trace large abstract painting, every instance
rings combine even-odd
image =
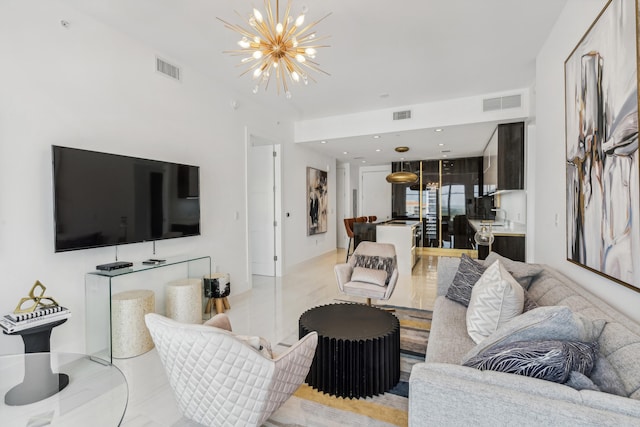
[[[327,232],[327,227],[328,221],[327,214],[328,206],[327,183],[327,172],[310,167],[307,167],[307,202],[308,206],[307,225],[307,235],[312,235]]]
[[[608,3],[565,62],[567,225],[567,260],[617,281],[636,291],[640,291],[640,204],[638,144],[638,70],[636,12],[636,0],[613,0]]]

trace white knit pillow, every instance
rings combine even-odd
[[[522,287],[509,273],[499,261],[495,261],[483,274],[473,288],[466,316],[468,335],[477,343],[493,333],[502,325],[522,313],[524,301],[524,291]]]

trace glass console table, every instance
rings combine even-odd
[[[169,258],[160,264],[148,265],[140,263],[134,263],[133,267],[109,271],[98,271],[90,272],[85,275],[86,344],[87,354],[93,358],[97,358],[112,364],[112,337],[111,308],[113,295],[125,291],[145,289],[154,291],[155,297],[155,312],[163,314],[165,310],[164,293],[164,287],[170,281],[182,279],[201,279],[206,275],[210,275],[212,270],[211,256],[180,256]]]
[[[120,425],[126,411],[128,400],[128,387],[125,377],[117,367],[91,360],[87,355],[64,353],[30,353],[15,355],[0,355],[0,424],[6,426],[75,426],[110,427]],[[30,398],[23,402],[16,402],[11,400],[13,390],[28,384]],[[57,375],[51,376],[51,372],[59,372],[69,376],[69,385],[58,392],[59,384],[46,380],[53,378],[58,379]],[[34,378],[33,366],[42,366],[37,370],[41,377]]]

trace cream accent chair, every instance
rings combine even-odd
[[[371,306],[371,300],[388,300],[393,293],[398,277],[398,273],[395,248],[394,244],[363,241],[357,247],[347,263],[339,264],[334,267],[339,289],[342,293],[353,296],[363,297],[367,299],[367,304]],[[357,264],[361,264],[364,259],[387,260],[393,260],[393,268],[391,276],[387,278],[387,272],[380,263],[373,262],[373,266],[365,262],[366,267],[358,267]]]
[[[145,319],[174,393],[180,410],[185,417],[207,426],[259,426],[295,392],[304,380],[310,368],[317,344],[317,332],[312,332],[301,339],[284,353],[272,359],[253,347],[250,342],[255,346],[257,337],[242,337],[231,332],[231,326],[225,314],[219,314],[203,325],[183,324],[154,313],[146,314]]]

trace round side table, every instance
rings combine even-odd
[[[306,380],[309,385],[320,391],[337,396],[353,398],[368,397],[386,392],[394,387],[400,379],[400,327],[399,320],[389,312],[363,304],[330,304],[313,308],[303,313],[299,320],[299,338],[314,330],[318,333],[318,343],[315,356]]]

